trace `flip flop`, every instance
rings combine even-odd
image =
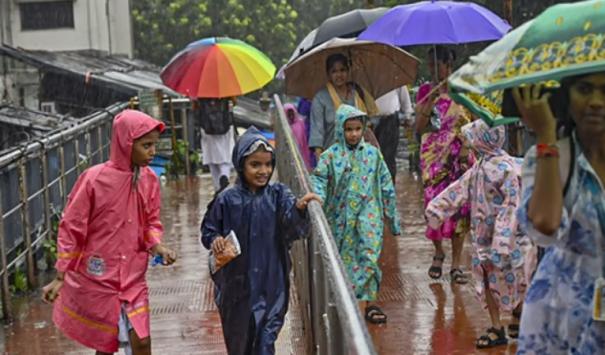
[[[376,324],[385,324],[387,321],[387,316],[378,306],[372,305],[365,308],[365,319],[371,323]]]
[[[442,265],[444,261],[445,257],[445,254],[440,254],[442,255],[437,255],[433,256],[433,261],[439,261],[441,265],[440,266],[436,266],[432,265],[431,266],[428,271],[429,275],[432,279],[439,279],[442,275]]]

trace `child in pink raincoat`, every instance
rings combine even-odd
[[[164,264],[172,264],[177,257],[174,252],[161,244],[163,229],[160,219],[160,188],[158,178],[148,166],[155,153],[155,147],[164,124],[139,111],[125,110],[116,117],[113,124],[110,159],[105,163],[91,167],[81,174],[71,192],[59,226],[57,272],[56,278],[43,289],[43,300],[54,303],[53,321],[64,334],[86,346],[97,350],[97,354],[110,354],[117,351],[120,342],[126,343],[134,355],[151,354],[148,289],[145,279],[150,254],[163,256]]]
[[[521,160],[510,156],[502,148],[505,141],[505,130],[503,126],[490,128],[480,119],[462,127],[462,132],[468,145],[481,157],[465,174],[430,201],[425,212],[429,225],[434,228],[438,227],[470,201],[471,210],[472,268],[477,294],[483,304],[489,311],[492,324],[486,334],[477,339],[477,348],[483,348],[506,344],[508,341],[500,320],[500,312],[513,313],[513,322],[509,327],[509,336],[514,337],[518,336],[521,307],[530,275],[535,267],[535,250],[528,237],[519,233],[516,211],[520,203]]]
[[[295,106],[290,103],[284,104],[284,110],[294,137],[297,144],[305,165],[308,170],[312,170],[311,159],[311,152],[308,145],[308,140],[306,131],[305,122],[304,118],[299,114]]]

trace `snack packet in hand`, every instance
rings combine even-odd
[[[220,253],[216,255],[211,251],[210,258],[210,270],[212,274],[213,274],[232,260],[241,254],[241,247],[234,231],[232,231],[225,237],[226,245],[224,250]]]

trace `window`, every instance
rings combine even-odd
[[[43,112],[50,113],[56,113],[56,107],[55,102],[41,102],[40,104],[42,113]]]
[[[21,25],[22,30],[37,30],[63,28],[74,28],[74,23],[73,0],[55,1],[33,2],[19,3]]]

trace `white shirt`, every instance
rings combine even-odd
[[[390,115],[401,111],[404,115],[404,119],[410,118],[413,112],[410,96],[408,90],[406,86],[393,90],[387,93],[376,100],[376,104],[379,111],[379,115],[384,116]]]

